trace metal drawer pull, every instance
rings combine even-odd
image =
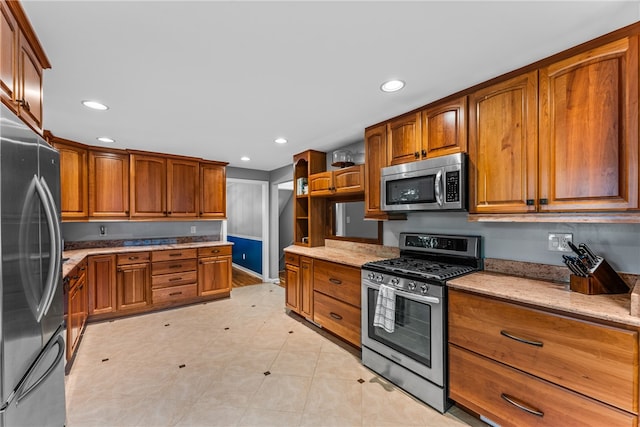
[[[540,417],[544,417],[544,412],[541,411],[532,407],[527,406],[527,405],[515,398],[502,392],[501,397],[506,401],[519,409],[536,416]]]
[[[217,253],[221,252],[217,249],[215,250],[210,251],[213,253]]]
[[[530,345],[539,347],[543,347],[543,343],[538,341],[533,341],[518,337],[511,334],[501,329],[500,334],[502,335],[513,340]]]
[[[140,257],[135,256],[131,256],[127,258],[130,260],[136,260]]]
[[[169,279],[169,282],[178,281],[182,280],[182,278],[180,277],[176,277],[178,278],[173,278]]]
[[[330,316],[335,319],[338,320],[342,320],[343,318],[342,316],[333,312],[330,312]]]
[[[180,295],[183,293],[181,292],[172,292],[174,293],[170,293],[169,296],[175,296]]]
[[[335,284],[338,285],[342,284],[342,281],[338,279],[332,278],[329,279],[330,282]]]
[[[178,265],[170,265],[169,268],[171,269],[176,268],[180,268],[183,266],[180,264],[176,264]]]
[[[182,256],[182,253],[172,253],[168,255],[172,257],[178,256]]]

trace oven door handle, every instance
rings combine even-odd
[[[436,297],[428,296],[424,296],[412,294],[407,292],[395,289],[395,295],[411,300],[421,303],[440,304],[440,299]],[[374,289],[379,290],[380,286],[377,284],[367,282],[363,284],[370,288]]]

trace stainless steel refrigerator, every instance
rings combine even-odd
[[[60,181],[59,154],[2,104],[0,114],[0,239],[1,272],[0,291],[0,374],[1,378],[0,427],[29,426],[64,426],[65,420],[63,299],[61,273],[62,251],[60,225]]]

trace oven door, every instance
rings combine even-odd
[[[393,333],[388,333],[383,328],[373,326],[373,322],[379,289],[379,285],[363,278],[362,283],[362,345],[378,353],[393,362],[421,376],[442,387],[444,383],[445,360],[444,355],[444,321],[445,309],[444,286],[433,286],[439,296],[423,296],[395,290],[396,301],[395,326]]]

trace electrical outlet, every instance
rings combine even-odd
[[[551,231],[548,235],[548,251],[568,252],[572,251],[567,242],[572,242],[572,233],[551,233]]]
[[[190,232],[191,234],[195,234],[196,232],[196,226],[191,226],[190,228]]]

